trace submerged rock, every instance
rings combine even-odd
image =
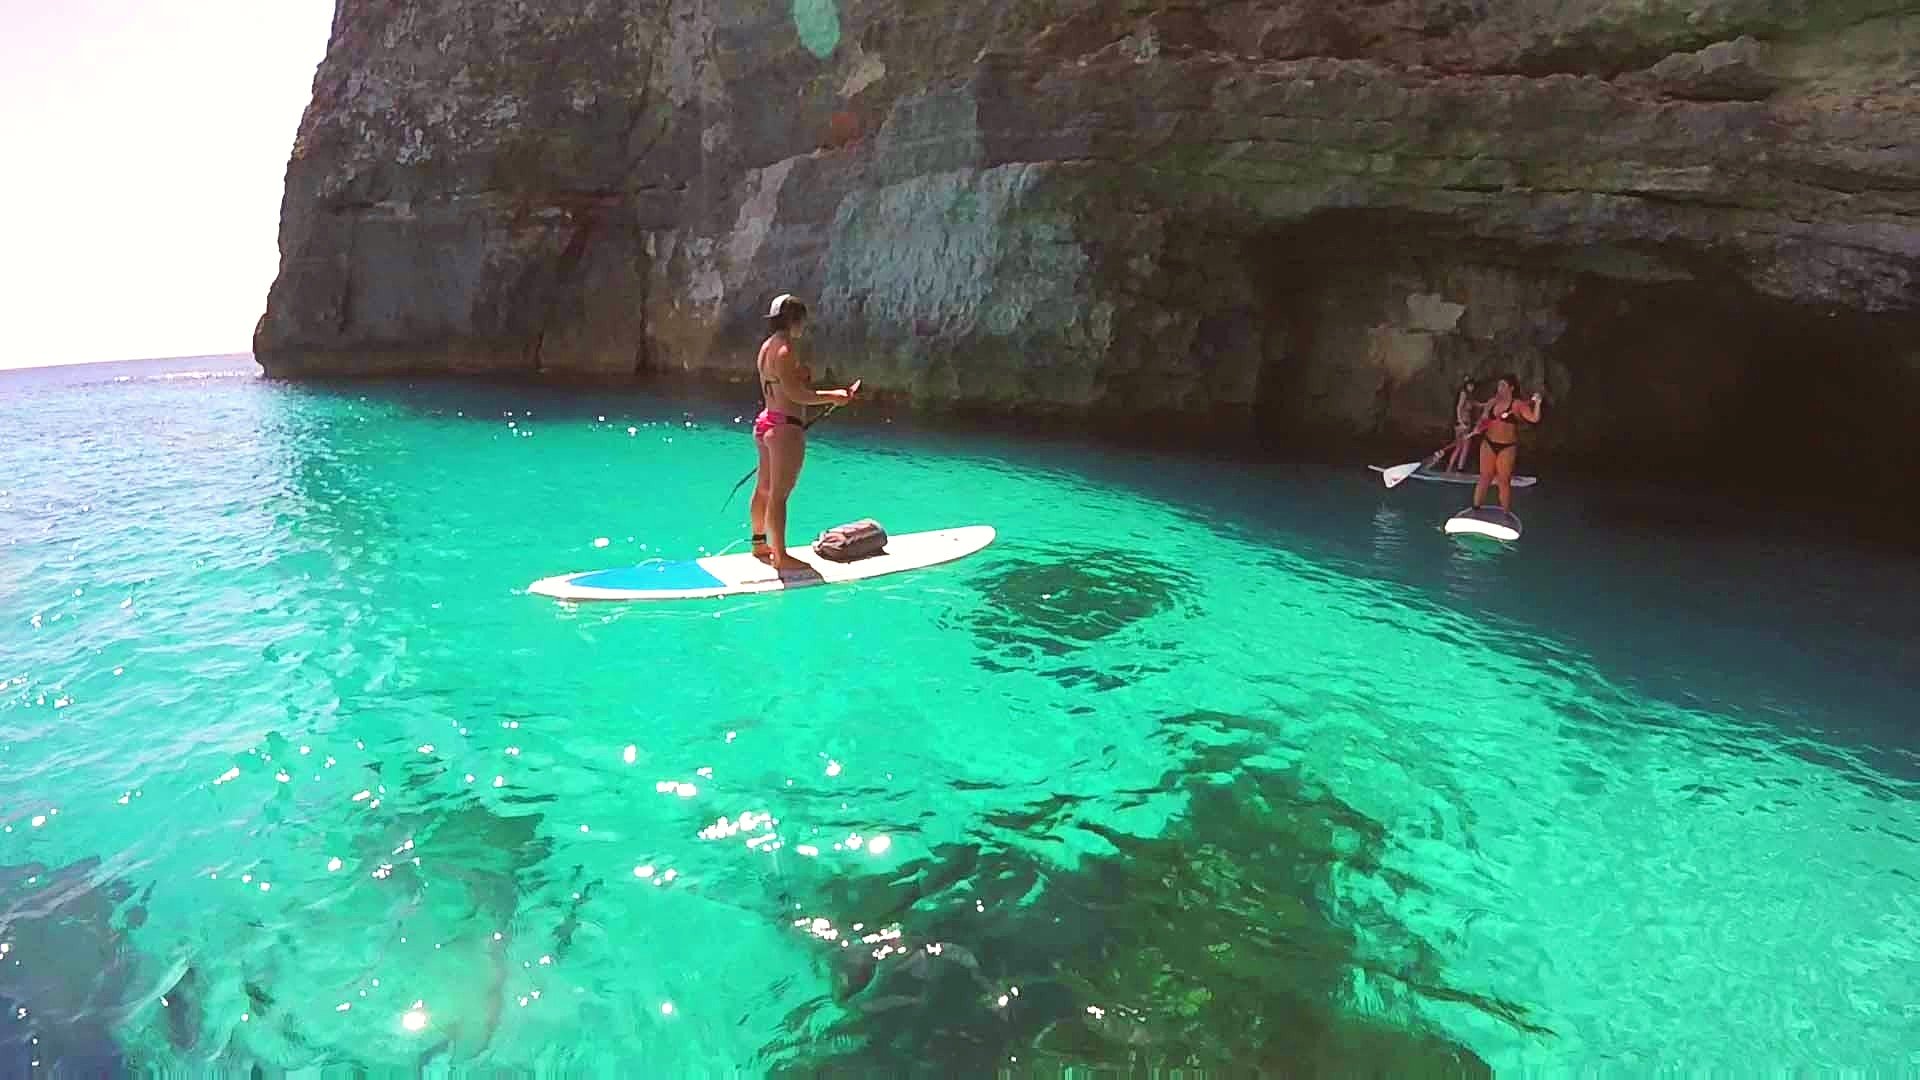
[[[1147,412],[1200,429],[1290,440],[1445,434],[1459,376],[1513,369],[1554,403],[1548,443],[1662,454],[1778,429],[1780,404],[1836,418],[1861,396],[1920,399],[1920,81],[1913,73],[1920,18],[1901,0],[1608,0],[1483,2],[1251,0],[1206,5],[1120,0],[927,5],[826,0],[746,7],[703,0],[560,0],[552,4],[342,1],[288,169],[279,270],[256,334],[256,356],[276,376],[409,369],[743,377],[767,296],[791,290],[815,300],[819,377],[863,376],[874,393],[948,410],[1012,410],[1071,418]],[[1803,371],[1842,369],[1809,403]]]
[[[1435,949],[1378,901],[1383,892],[1418,893],[1424,886],[1384,866],[1385,828],[1297,773],[1249,767],[1241,753],[1210,738],[1197,741],[1164,793],[1185,798],[1186,811],[1163,836],[1134,836],[1099,823],[1095,808],[1055,799],[1030,815],[1002,814],[971,840],[872,878],[825,878],[802,899],[794,931],[815,938],[833,977],[834,997],[797,1008],[784,1025],[792,1035],[764,1050],[768,1071],[783,1076],[970,1074],[1011,1069],[1193,1069],[1205,1074],[1489,1076],[1485,1061],[1417,1020],[1419,999],[1461,1004],[1531,1036],[1552,1037],[1515,1004],[1449,984]],[[1062,865],[1035,853],[1071,829],[1098,834],[1113,850]],[[1199,714],[1165,721],[1170,730],[1246,722]]]
[[[1077,661],[1085,649],[1138,628],[1153,628],[1156,617],[1193,615],[1194,578],[1182,569],[1140,554],[1119,549],[1099,549],[1090,551],[1042,553],[1048,557],[1011,559],[981,584],[983,607],[965,617],[980,647],[974,663],[991,672],[1034,670],[1076,689],[1111,690],[1143,675],[1165,670],[1163,665],[1143,661],[1136,652],[1118,660],[1101,658],[1117,667]],[[1173,623],[1152,638],[1167,648],[1177,637]]]
[[[36,863],[0,866],[0,1076],[115,1075],[126,1065],[115,1030],[143,1005],[157,964],[144,961],[129,941],[129,932],[145,919],[144,897],[136,898],[133,886],[107,873],[100,857],[91,856],[58,868]]]

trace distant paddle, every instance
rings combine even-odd
[[[740,488],[758,472],[758,466],[751,469],[733,486],[722,508],[723,513]],[[805,422],[802,426],[803,431],[809,429],[816,423],[830,415],[841,406],[844,402],[835,402],[817,417]],[[848,388],[852,394],[857,394],[862,382],[857,378]]]
[[[1390,489],[1402,482],[1423,467],[1430,466],[1460,443],[1481,433],[1476,430],[1467,435],[1454,439],[1425,459],[1394,466],[1383,470],[1381,474],[1385,486]]]

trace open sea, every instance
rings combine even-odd
[[[814,429],[791,516],[794,540],[869,515],[894,533],[991,523],[998,541],[963,561],[868,582],[716,601],[569,604],[524,591],[548,574],[745,549],[747,488],[722,505],[753,459],[748,408],[633,391],[422,380],[316,386],[274,382],[232,357],[0,373],[0,1075],[1067,1075],[1450,1075],[1915,1074],[1920,1056],[1920,559],[1778,523],[1723,498],[1641,503],[1551,475],[1514,496],[1527,533],[1510,546],[1440,532],[1471,489],[1411,481],[1389,491],[1366,469],[1267,464],[834,418]]]

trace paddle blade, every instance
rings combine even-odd
[[[1387,488],[1393,488],[1406,479],[1419,469],[1423,463],[1416,461],[1395,466],[1382,471],[1383,482]]]

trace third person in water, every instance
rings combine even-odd
[[[1507,372],[1498,379],[1493,396],[1482,406],[1483,418],[1475,429],[1481,440],[1479,476],[1475,488],[1473,507],[1477,509],[1485,503],[1489,487],[1497,484],[1501,508],[1511,513],[1511,482],[1517,462],[1520,423],[1537,424],[1541,416],[1541,395],[1536,392],[1526,399],[1517,398],[1519,383],[1516,375]]]
[[[801,364],[794,347],[805,333],[808,312],[804,303],[790,294],[781,294],[772,301],[767,317],[771,333],[760,347],[756,363],[765,406],[755,419],[753,431],[759,459],[758,475],[750,508],[752,553],[777,569],[806,569],[809,564],[788,554],[786,532],[788,501],[804,461],[806,434],[802,411],[807,405],[840,405],[853,401],[860,381],[841,389],[815,390],[810,386],[811,372]]]

